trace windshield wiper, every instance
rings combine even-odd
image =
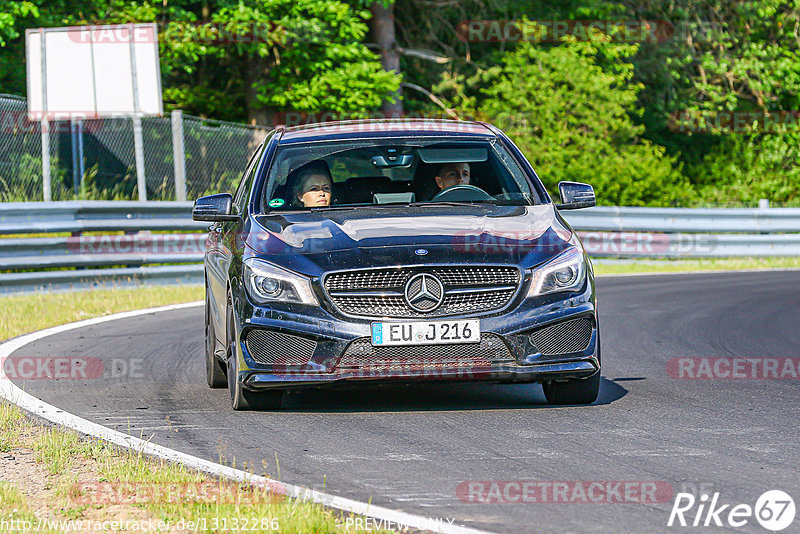
[[[484,204],[495,205],[497,201],[493,200],[482,200],[478,201],[477,200],[473,201],[426,201],[414,202],[407,205],[414,207],[423,206],[450,206],[463,207],[464,205],[479,204]]]
[[[498,205],[501,203],[494,199],[489,200],[459,201],[436,201],[402,202],[392,202],[376,204],[366,204],[339,206],[330,206],[312,207],[308,210],[312,212],[327,211],[334,211],[355,210],[361,208],[401,207],[441,206],[462,207],[466,205],[482,204],[493,205]]]
[[[336,211],[353,210],[358,208],[360,206],[325,206],[321,207],[312,207],[308,209],[313,212],[320,211]]]

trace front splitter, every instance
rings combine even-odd
[[[540,382],[546,380],[562,380],[572,378],[586,378],[598,372],[599,367],[594,357],[586,360],[528,366],[494,364],[485,366],[465,366],[449,367],[421,366],[389,370],[382,368],[341,369],[331,373],[296,372],[288,373],[260,372],[242,372],[239,379],[246,388],[254,390],[264,389],[353,384],[367,382],[429,382],[444,381],[520,383]]]

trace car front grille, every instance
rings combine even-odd
[[[445,364],[470,364],[477,365],[495,362],[512,361],[513,357],[504,341],[498,335],[490,333],[482,333],[480,342],[455,344],[390,346],[373,346],[369,337],[359,338],[350,343],[346,349],[339,363],[339,368],[362,368],[404,366],[421,366]]]
[[[317,345],[316,341],[302,337],[269,330],[253,329],[248,332],[245,341],[247,350],[256,362],[266,365],[284,366],[303,365],[307,364],[313,355]]]
[[[521,282],[520,270],[514,267],[498,266],[449,266],[445,267],[406,267],[351,271],[330,273],[324,277],[324,287],[332,303],[342,312],[349,315],[369,317],[441,317],[494,311],[506,307],[515,294]],[[437,278],[443,285],[444,295],[440,305],[429,311],[414,310],[407,302],[404,295],[405,286],[409,279],[420,273],[427,273]]]
[[[579,318],[558,323],[533,332],[530,339],[542,355],[554,355],[572,353],[584,351],[590,344],[593,328],[593,322],[587,318]]]

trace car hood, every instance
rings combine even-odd
[[[556,214],[552,205],[526,206],[466,205],[459,206],[433,205],[414,207],[360,207],[355,209],[302,212],[275,212],[254,217],[249,229],[245,229],[244,241],[250,255],[261,257],[290,269],[313,276],[332,270],[431,263],[480,263],[515,264],[525,268],[538,264],[568,247],[573,232]]]

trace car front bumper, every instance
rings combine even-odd
[[[344,365],[343,358],[356,341],[368,345],[371,321],[339,317],[321,307],[288,306],[277,308],[256,307],[245,300],[241,316],[247,317],[237,328],[239,371],[237,379],[245,389],[253,390],[318,386],[349,385],[368,382],[475,381],[486,382],[525,383],[590,377],[600,370],[600,352],[593,284],[588,283],[581,292],[533,300],[524,300],[509,312],[479,318],[481,332],[501,341],[509,353],[504,361],[494,361],[490,358],[466,358],[414,357],[412,348],[396,352],[391,360],[372,363],[362,366]],[[259,361],[251,354],[245,341],[252,330],[263,330],[313,341],[313,354],[304,362],[281,361],[280,350],[272,350],[278,361]],[[579,319],[585,319],[591,323],[590,341],[581,351],[542,354],[533,343],[531,333]],[[445,345],[427,346],[426,354],[446,353]]]

